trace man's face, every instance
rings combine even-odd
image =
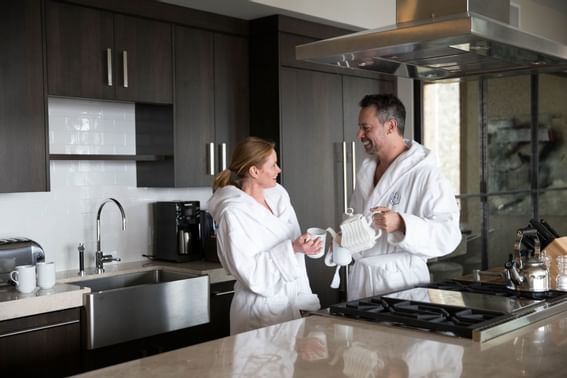
[[[386,142],[387,129],[378,119],[375,106],[370,106],[361,109],[359,113],[359,118],[358,122],[359,126],[356,136],[361,142],[367,154],[376,156]],[[386,124],[388,124],[387,120]]]

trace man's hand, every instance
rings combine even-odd
[[[376,207],[371,209],[371,211],[376,213],[373,216],[373,225],[375,229],[380,229],[388,233],[390,233],[398,231],[405,234],[405,223],[402,217],[397,213],[386,207]]]

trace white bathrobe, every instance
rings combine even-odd
[[[370,209],[378,206],[387,207],[400,214],[405,223],[405,235],[400,232],[383,233],[373,248],[354,255],[355,263],[352,268],[348,285],[348,299],[354,299],[376,295],[429,282],[430,278],[426,263],[428,258],[443,256],[454,251],[461,239],[459,220],[459,211],[453,190],[449,182],[442,174],[431,151],[414,141],[405,141],[411,145],[409,149],[401,154],[387,169],[374,188],[373,181],[376,165],[376,158],[365,159],[358,173],[356,189],[352,196],[350,204],[355,213],[370,214]]]
[[[291,204],[287,191],[280,184],[265,190],[265,198],[273,213],[261,205],[250,196],[234,186],[227,186],[216,191],[209,201],[209,209],[218,227],[217,234],[218,255],[222,265],[237,281],[230,311],[231,327],[231,334],[237,333],[295,319],[300,317],[300,310],[316,310],[320,308],[318,297],[312,293],[306,271],[303,253],[294,253],[292,243],[301,233],[295,212]]]

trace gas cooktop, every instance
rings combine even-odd
[[[447,335],[471,338],[477,341],[486,341],[560,312],[567,311],[567,292],[552,290],[540,293],[514,291],[503,285],[449,280],[391,293],[345,302],[330,306],[329,314],[406,327],[439,332]]]

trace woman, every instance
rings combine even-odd
[[[278,165],[274,144],[258,138],[249,137],[236,146],[229,168],[218,174],[213,183],[213,195],[209,201],[209,209],[218,227],[217,232],[218,254],[223,267],[236,278],[235,293],[230,309],[231,334],[238,333],[298,318],[301,310],[317,310],[320,306],[318,297],[312,293],[305,268],[304,254],[317,254],[322,247],[320,240],[309,240],[307,234],[302,234],[287,191],[275,181],[281,170]]]

